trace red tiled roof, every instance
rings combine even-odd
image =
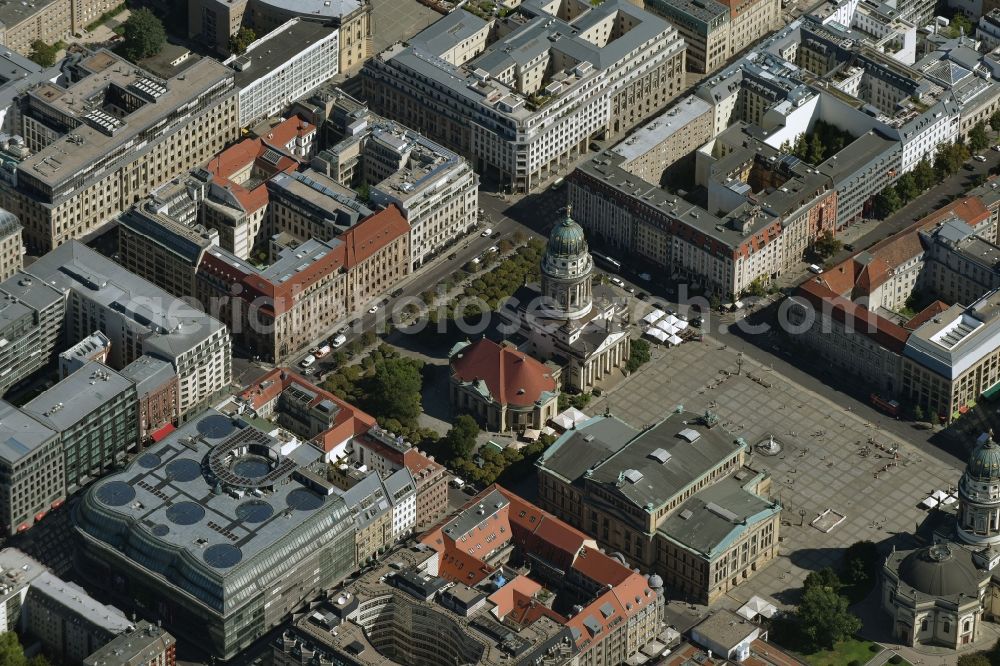
[[[262,138],[264,142],[274,147],[284,150],[288,143],[297,137],[302,137],[316,132],[316,126],[296,116],[293,116],[284,120],[270,129]]]
[[[924,249],[919,233],[930,229],[953,214],[974,228],[990,218],[989,211],[978,197],[963,197],[928,215],[896,233],[880,241],[869,248],[852,256],[826,271],[817,278],[810,278],[828,286],[836,294],[853,298],[868,296],[888,279],[894,270],[923,253]],[[866,265],[857,258],[864,253],[872,256]]]
[[[901,353],[910,332],[858,304],[834,292],[818,280],[809,279],[798,286],[797,295],[803,298],[821,313],[829,312],[831,317],[857,333],[872,338],[880,345],[896,353]]]
[[[530,406],[540,400],[543,392],[555,392],[556,384],[547,367],[532,357],[511,347],[483,338],[465,347],[451,359],[452,375],[463,382],[484,381],[490,394],[497,403],[518,406]]]
[[[310,403],[310,407],[324,400],[332,401],[338,408],[338,412],[331,427],[315,436],[313,440],[324,452],[328,452],[348,438],[361,435],[369,430],[375,423],[375,419],[371,416],[327,391],[319,387],[287,368],[275,368],[240,393],[240,397],[245,400],[255,409],[259,409],[270,401],[275,399],[285,390],[294,384],[316,394],[316,398]]]
[[[519,575],[489,596],[487,600],[496,605],[494,612],[498,618],[502,619],[515,608],[519,600],[530,600],[536,593],[542,589],[541,585],[524,575]]]
[[[345,258],[345,267],[352,268],[372,257],[379,251],[397,239],[409,233],[409,224],[394,203],[386,208],[381,210],[366,218],[339,237],[344,242]]]
[[[902,325],[907,330],[914,330],[927,321],[939,314],[947,310],[950,306],[942,301],[936,300],[930,304],[917,314]]]
[[[444,530],[453,521],[449,518],[422,536],[420,541],[439,552],[439,575],[454,581],[474,585],[491,575],[496,569],[483,558],[512,542],[519,548],[568,571],[572,569],[592,582],[600,594],[570,620],[533,601],[532,596],[537,588],[529,582],[518,583],[516,578],[491,596],[500,617],[510,614],[510,619],[523,623],[529,623],[542,616],[550,617],[579,631],[577,645],[582,650],[588,649],[609,634],[608,628],[641,611],[657,598],[644,577],[598,549],[595,542],[583,533],[500,486],[493,485],[469,501],[463,510],[469,510],[492,492],[499,492],[509,503],[484,514],[481,521],[464,534],[446,534]],[[594,637],[584,623],[589,617],[600,623],[603,629]],[[606,604],[612,608],[609,616],[599,610]]]
[[[243,288],[239,296],[247,302],[255,302],[262,312],[276,316],[283,314],[293,307],[299,294],[304,293],[308,287],[339,269],[350,270],[409,232],[409,226],[394,203],[390,206],[366,218],[337,238],[333,249],[320,259],[312,262],[303,270],[295,272],[292,277],[278,285],[262,277],[259,272],[247,270],[231,264],[222,257],[216,257],[213,252],[206,253],[198,270],[207,273],[224,282],[241,284]]]

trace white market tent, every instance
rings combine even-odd
[[[679,345],[682,343],[682,339],[678,336],[676,335],[672,335],[668,337],[668,342],[673,345]]]
[[[920,504],[920,506],[929,509],[936,507],[939,503],[939,501],[930,496],[923,500]]]
[[[670,335],[675,333],[677,329],[672,325],[665,320],[660,320],[654,327]]]
[[[748,602],[738,609],[737,613],[751,621],[759,615],[768,618],[773,617],[776,612],[776,606],[770,603],[758,596],[753,596]]]
[[[656,327],[652,327],[647,330],[644,334],[646,336],[654,339],[660,343],[663,343],[667,340],[668,334]]]
[[[587,420],[590,417],[574,407],[570,407],[565,410],[551,419],[552,424],[565,431],[574,428],[579,424]]]
[[[676,330],[679,331],[686,329],[689,325],[687,321],[682,320],[678,320],[674,325]]]
[[[659,309],[655,309],[643,317],[641,321],[649,325],[651,325],[663,318],[665,316],[665,312]]]
[[[679,321],[681,321],[673,314],[668,314],[665,319],[666,323],[673,325],[674,325]]]

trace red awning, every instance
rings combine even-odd
[[[26,531],[28,529],[28,525],[25,523],[23,523],[18,526],[17,531],[20,532]]]
[[[51,507],[52,509],[56,509],[63,505],[64,501],[64,499],[59,499],[53,502],[52,501]]]
[[[161,441],[172,432],[176,429],[175,428],[172,423],[168,423],[156,430],[151,434],[152,440],[155,442],[159,442]]]
[[[968,406],[964,404],[960,406],[958,410],[960,414],[966,414],[969,410]]]
[[[48,511],[42,511],[36,514],[35,515],[35,522],[39,522],[40,521],[46,516],[47,512]]]

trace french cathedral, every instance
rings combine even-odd
[[[630,338],[621,323],[620,313],[625,309],[625,299],[615,297],[612,290],[593,286],[594,266],[583,228],[570,217],[571,209],[567,207],[565,219],[556,224],[550,235],[541,264],[541,284],[523,286],[499,312],[508,331],[514,331],[524,341],[518,345],[519,350],[561,367],[561,380],[563,387],[578,391],[589,391],[627,362],[630,350]]]

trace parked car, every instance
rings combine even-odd
[[[330,346],[335,349],[339,348],[345,344],[347,340],[346,336],[342,333],[338,333],[330,342]]]
[[[313,365],[316,361],[316,357],[312,354],[308,354],[300,363],[301,368],[308,368]]]
[[[379,309],[379,304],[377,303],[373,304],[368,310],[368,314],[372,314],[376,313]]]
[[[450,485],[455,488],[459,489],[464,488],[465,484],[464,480],[458,477],[454,477],[450,482]]]
[[[454,252],[447,255],[447,259],[449,260],[453,260],[457,258],[457,253]]]
[[[811,264],[808,268],[809,271],[813,273],[818,275],[823,273],[823,269],[819,266],[815,264]]]
[[[690,321],[691,326],[698,327],[700,328],[703,325],[704,321],[703,317],[699,316],[694,318]]]
[[[984,155],[975,155],[972,158],[978,162],[986,163],[987,159]]]
[[[492,228],[488,227],[482,231],[481,234],[482,237],[489,237],[493,232]]]
[[[494,245],[489,248],[486,252],[491,253],[499,252],[499,250],[498,246]]]
[[[610,282],[616,286],[623,288],[625,287],[623,280],[617,277],[611,277]]]
[[[398,288],[394,290],[393,290],[390,295],[392,298],[396,298],[402,295],[404,290],[402,288]]]
[[[998,144],[991,147],[994,151],[996,151],[1000,152],[1000,144]]]
[[[852,244],[848,243],[843,246],[845,250],[853,252],[855,250],[855,246]]]
[[[491,236],[492,239],[498,239],[502,235],[501,232],[497,231],[498,232],[494,232]]]
[[[324,344],[317,348],[313,354],[317,359],[322,358],[331,352],[333,350],[329,344]]]

